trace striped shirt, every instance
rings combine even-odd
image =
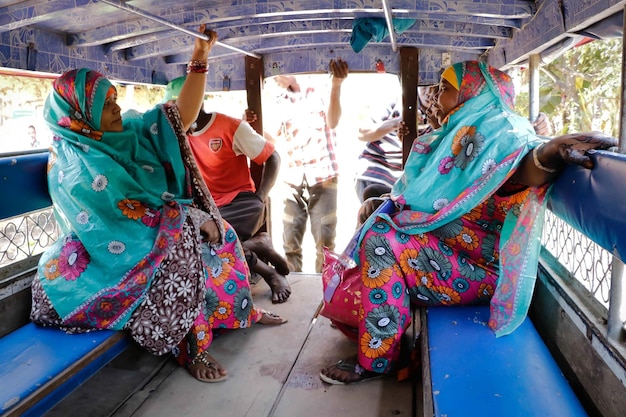
[[[357,167],[356,180],[360,180],[387,185],[391,188],[395,182],[402,174],[402,143],[397,135],[397,131],[394,129],[379,140],[367,143],[359,157]],[[393,104],[387,108],[387,114],[383,117],[381,122],[398,115]]]

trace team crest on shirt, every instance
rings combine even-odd
[[[219,152],[222,147],[223,142],[222,138],[211,138],[208,143],[211,150],[212,151],[216,153]]]

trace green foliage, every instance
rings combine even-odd
[[[594,41],[572,49],[550,63],[541,67],[540,86],[540,110],[548,115],[555,135],[574,132],[598,130],[613,136],[618,136],[619,130],[621,73],[622,39]],[[528,114],[527,74],[522,73],[521,79],[523,84],[516,103],[516,109],[522,114]]]

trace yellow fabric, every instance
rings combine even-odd
[[[443,73],[441,77],[443,79],[449,82],[455,89],[459,90],[460,86],[460,84],[455,70],[453,66],[449,66]]]

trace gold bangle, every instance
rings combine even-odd
[[[546,172],[551,173],[555,173],[559,170],[555,169],[546,167],[542,164],[541,163],[538,158],[538,151],[544,144],[543,142],[536,147],[532,150],[533,161],[536,167]]]

